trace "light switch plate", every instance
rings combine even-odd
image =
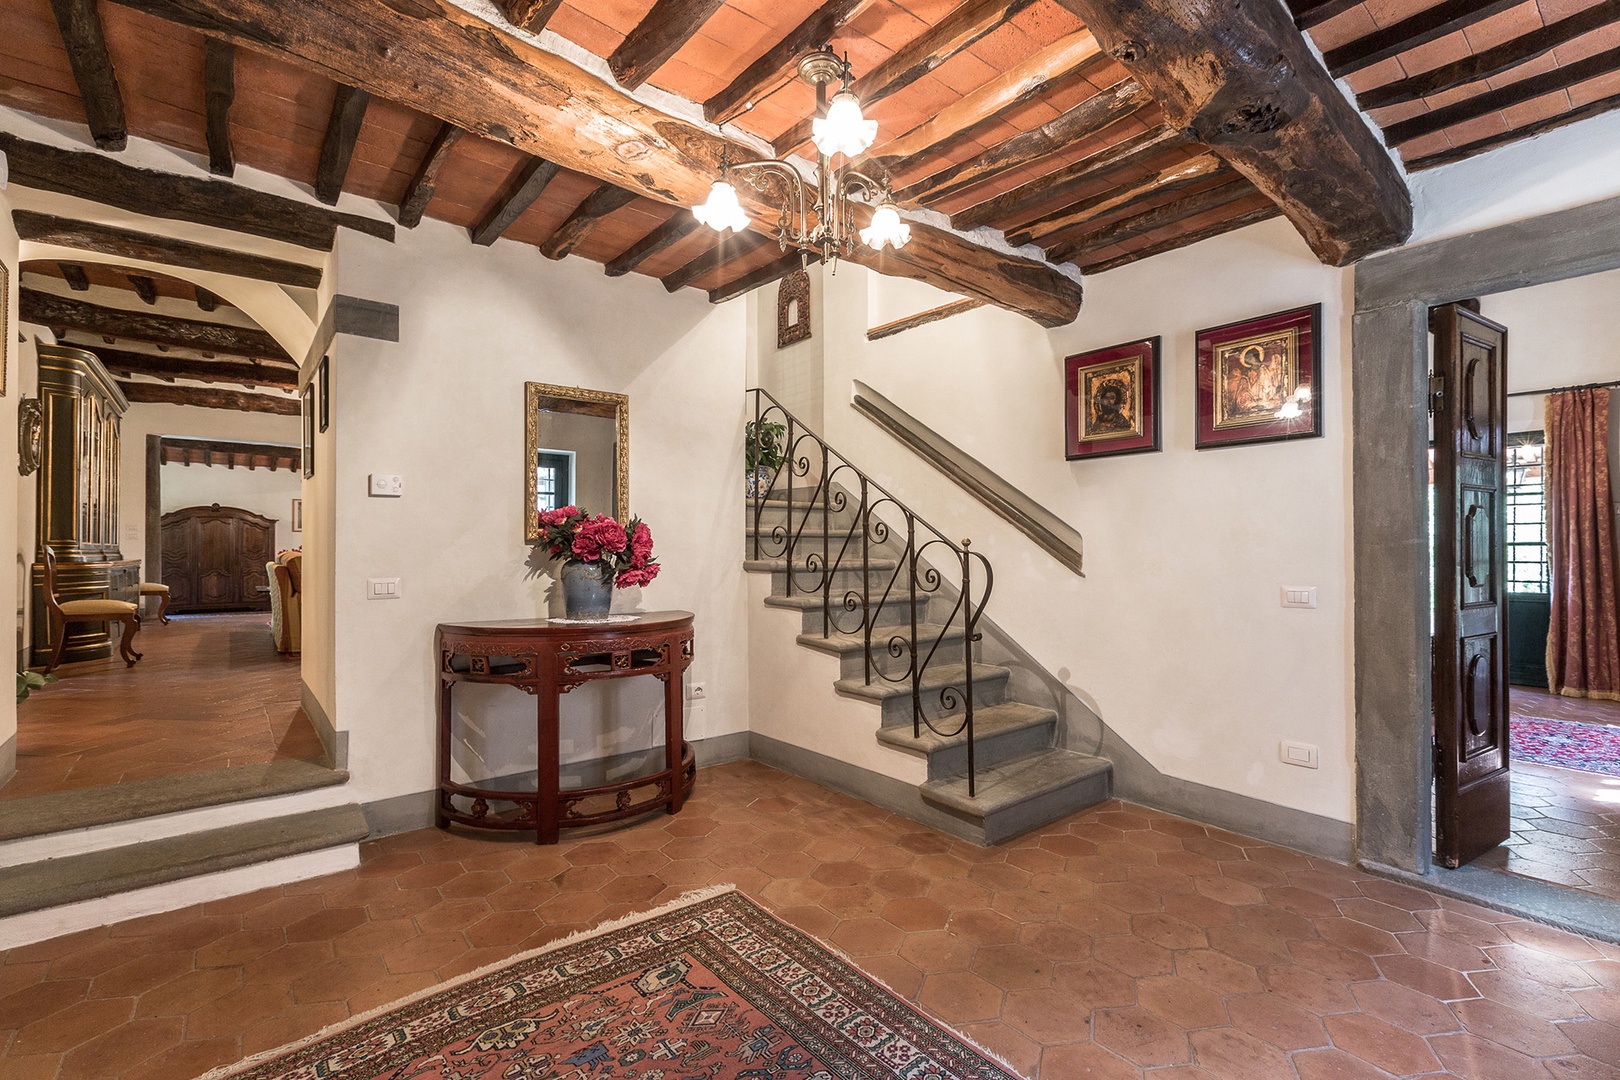
[[[1281,741],[1280,746],[1280,758],[1284,763],[1310,769],[1319,769],[1319,748],[1314,745],[1291,741]]]
[[[403,476],[396,474],[369,474],[369,495],[373,497],[401,497],[403,493]]]
[[[1284,608],[1317,608],[1317,589],[1313,586],[1283,586],[1281,590],[1281,603]]]
[[[367,599],[374,600],[392,600],[401,598],[401,579],[397,577],[391,578],[366,578]]]

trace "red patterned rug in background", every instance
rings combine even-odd
[[[1537,718],[1514,714],[1510,721],[1511,755],[1514,759],[1620,777],[1620,728],[1572,721]]]
[[[688,895],[658,911],[587,932],[432,989],[301,1041],[208,1074],[204,1080],[291,1080],[411,1078],[415,1080],[586,1080],[598,1077],[640,1080],[1019,1080],[1014,1075],[814,941],[729,889]]]

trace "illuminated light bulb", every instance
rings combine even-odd
[[[705,204],[693,208],[693,215],[701,223],[718,231],[730,229],[734,232],[740,232],[750,224],[750,219],[741,207],[734,186],[722,180],[713,183]]]
[[[833,97],[826,116],[813,121],[813,141],[820,153],[828,157],[841,153],[853,158],[864,152],[875,140],[878,126],[876,121],[864,119],[857,96],[852,91],[842,90]]]
[[[1278,419],[1289,420],[1300,418],[1304,413],[1297,399],[1289,398],[1275,414]]]
[[[886,200],[875,209],[868,228],[860,230],[860,239],[872,249],[880,250],[887,245],[891,245],[897,250],[901,248],[908,242],[910,235],[910,226],[902,221],[896,207],[891,201]]]

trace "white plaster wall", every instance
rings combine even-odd
[[[336,724],[348,732],[357,798],[372,799],[426,790],[434,783],[434,626],[443,621],[530,617],[551,612],[553,563],[535,559],[523,538],[523,383],[529,380],[623,392],[630,396],[631,510],[649,522],[664,571],[650,587],[617,593],[615,608],[694,610],[698,650],[689,678],[708,685],[707,705],[688,707],[688,737],[701,738],[747,729],[748,686],[740,446],[745,388],[745,311],[740,303],[714,309],[695,291],[671,296],[648,278],[606,279],[597,266],[574,258],[551,264],[528,247],[502,242],[487,250],[467,245],[464,231],[429,220],[391,245],[349,234],[339,235],[339,291],[400,306],[399,344],[341,336],[333,352],[333,463],[335,554],[333,593]],[[564,698],[564,757],[572,759],[654,744],[661,686],[655,680],[635,680],[595,696],[579,691]],[[498,774],[532,762],[533,700],[515,691],[458,697],[463,713],[482,716],[466,767]],[[380,470],[404,475],[403,499],[367,499],[366,475]],[[364,600],[365,577],[401,576],[402,600]],[[312,641],[305,636],[306,678]]]
[[[782,348],[777,348],[778,334],[777,306],[780,282],[757,290],[758,299],[740,302],[737,306],[747,308],[750,349],[749,386],[763,388],[779,401],[784,408],[815,431],[822,427],[824,417],[825,367],[825,268],[818,264],[809,268],[811,307],[811,336]]]
[[[199,505],[206,506],[214,503],[245,509],[276,521],[274,541],[276,550],[299,547],[302,534],[291,532],[291,500],[301,498],[301,473],[296,469],[253,469],[171,463],[162,466],[160,472],[160,508],[162,513]]]

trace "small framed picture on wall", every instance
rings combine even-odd
[[[312,478],[314,474],[314,449],[317,421],[316,382],[313,378],[305,386],[301,395],[301,410],[303,425],[303,444],[301,449],[302,465],[302,474],[304,478]]]
[[[1065,360],[1066,455],[1067,460],[1155,451],[1161,449],[1158,410],[1160,391],[1160,338],[1156,336],[1071,356]]]
[[[1197,448],[1202,449],[1279,440],[1318,437],[1323,434],[1320,327],[1321,305],[1317,304],[1205,330],[1197,333]]]
[[[303,529],[303,521],[302,498],[291,499],[290,531],[295,532],[301,532]]]
[[[322,434],[327,431],[330,423],[330,361],[328,356],[323,356],[317,370],[318,393],[319,403],[319,430]]]

